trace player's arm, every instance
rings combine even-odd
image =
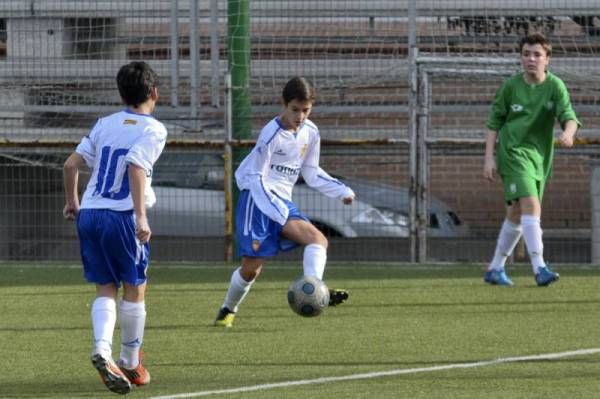
[[[146,198],[148,178],[152,173],[152,169],[162,152],[166,143],[167,131],[163,128],[155,127],[134,144],[127,153],[125,160],[128,164],[128,173],[130,192],[132,198],[136,220],[136,237],[143,243],[148,242],[151,236],[151,232],[146,213]]]
[[[151,232],[146,214],[145,199],[144,195],[146,182],[146,170],[140,166],[130,163],[128,167],[129,186],[133,202],[136,219],[136,236],[142,243],[150,241]]]
[[[151,185],[153,166],[160,156],[166,144],[167,133],[166,129],[155,126],[144,134],[129,150],[124,161],[131,165],[136,165],[146,171],[146,177],[144,197],[144,203],[146,208],[150,208],[156,203],[156,198]]]
[[[66,219],[73,220],[78,215],[80,206],[79,200],[78,187],[79,168],[83,167],[86,164],[84,158],[78,153],[74,152],[68,157],[63,166],[63,182],[65,198],[65,205],[63,209],[63,215]]]
[[[484,178],[494,182],[497,170],[497,166],[495,156],[495,149],[498,133],[506,121],[509,112],[511,93],[512,92],[510,81],[505,81],[500,87],[496,93],[486,125],[487,129],[485,145],[484,166],[483,174]]]
[[[265,143],[260,139],[250,155],[248,161],[245,165],[244,173],[246,177],[248,186],[246,188],[250,191],[252,198],[259,209],[271,219],[283,226],[287,221],[289,210],[287,206],[281,199],[271,192],[271,188],[266,183],[264,177],[267,175],[273,151],[273,140],[270,145]]]
[[[76,149],[68,158],[63,165],[63,183],[65,195],[65,205],[63,209],[63,215],[66,219],[73,220],[77,217],[80,207],[78,189],[78,185],[79,169],[85,165],[90,168],[93,168],[94,163],[96,156],[94,138],[101,128],[103,120],[99,119],[89,135],[84,136]]]
[[[556,91],[558,98],[555,100],[556,104],[556,118],[560,121],[563,131],[557,138],[559,145],[566,147],[571,147],[574,143],[574,137],[581,124],[576,115],[571,103],[567,88],[561,80]]]
[[[355,195],[352,189],[330,175],[319,166],[320,148],[320,140],[317,135],[314,140],[308,148],[301,170],[302,175],[305,181],[308,185],[329,197],[341,199],[347,206],[353,202]]]
[[[302,176],[308,185],[329,197],[341,199],[344,204],[348,205],[352,203],[355,197],[355,194],[352,189],[341,182],[337,179],[331,176],[320,167],[308,166],[303,166],[302,171]]]
[[[493,181],[495,180],[496,170],[496,162],[494,154],[497,136],[497,132],[494,130],[488,128],[486,136],[483,176],[488,180]]]
[[[574,143],[574,137],[579,126],[575,120],[567,120],[564,125],[564,129],[557,139],[559,144],[564,147],[572,147]]]

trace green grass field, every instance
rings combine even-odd
[[[153,377],[150,386],[130,392],[130,398],[174,397],[257,398],[441,398],[445,399],[540,398],[597,398],[600,391],[600,352],[594,350],[554,359],[518,359],[492,363],[477,363],[494,359],[549,354],[600,348],[600,270],[589,267],[554,266],[562,274],[559,284],[545,288],[536,288],[528,265],[509,268],[517,287],[509,288],[491,287],[482,283],[482,265],[428,266],[366,264],[329,266],[325,276],[329,286],[350,289],[350,301],[311,320],[298,317],[287,307],[286,293],[289,282],[300,273],[300,266],[268,264],[241,309],[233,329],[225,330],[211,326],[225,292],[233,265],[187,266],[154,264],[151,269],[147,299],[148,314],[145,341],[146,365]],[[90,304],[93,299],[93,286],[84,283],[79,266],[9,264],[0,263],[0,398],[87,398],[116,397],[103,386],[89,361],[91,342]],[[304,385],[282,384],[295,381],[305,381]]]

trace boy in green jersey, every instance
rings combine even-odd
[[[541,205],[545,182],[551,175],[554,152],[554,127],[557,120],[563,130],[557,139],[560,146],[569,147],[573,146],[574,136],[580,124],[572,108],[568,92],[562,80],[547,70],[552,50],[551,45],[543,35],[535,32],[520,41],[521,62],[523,71],[506,80],[497,92],[487,123],[487,131],[484,169],[483,174],[486,179],[494,182],[496,172],[502,180],[506,205],[506,216],[499,234],[494,256],[484,276],[484,281],[490,284],[509,286],[513,284],[504,269],[505,263],[522,235],[526,244],[537,286],[546,286],[558,280],[559,275],[549,269],[543,258],[542,232],[540,223]]]

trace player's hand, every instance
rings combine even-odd
[[[483,174],[484,178],[490,181],[495,181],[496,171],[497,170],[496,163],[495,159],[493,157],[491,158],[486,158],[484,164],[484,169]]]
[[[148,221],[146,216],[142,216],[144,217],[138,217],[136,220],[136,236],[141,243],[144,243],[149,242],[151,235],[151,230],[149,226]]]
[[[352,204],[353,200],[354,200],[354,196],[348,196],[350,197],[346,197],[342,199],[342,200],[345,205],[349,205]]]
[[[558,136],[557,140],[559,145],[563,147],[572,147],[574,143],[574,140],[573,135],[569,134],[565,132],[563,132]]]
[[[75,220],[79,212],[79,208],[77,206],[73,205],[65,204],[65,205],[63,209],[63,217],[68,220]]]

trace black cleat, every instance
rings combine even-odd
[[[91,356],[91,362],[98,372],[102,381],[110,391],[123,395],[129,393],[131,389],[131,384],[128,378],[114,362],[112,358],[105,357],[99,353],[97,353]]]
[[[226,307],[224,307],[219,310],[216,319],[214,323],[215,326],[220,327],[230,328],[233,326],[233,322],[235,317],[235,313],[231,311]]]
[[[341,304],[347,300],[349,296],[349,295],[348,291],[344,290],[334,289],[330,289],[329,292],[330,295],[329,306],[335,306]]]

